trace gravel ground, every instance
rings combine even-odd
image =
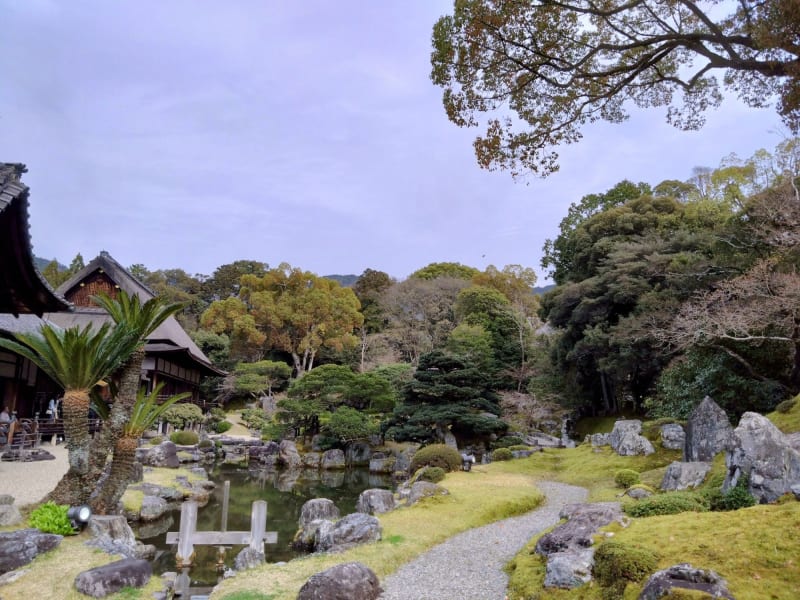
[[[40,502],[54,488],[68,468],[67,451],[64,444],[53,446],[49,443],[43,443],[40,449],[45,450],[55,456],[55,460],[49,460],[22,462],[12,462],[0,461],[0,494],[11,494],[15,499],[15,504],[19,507]]]
[[[382,582],[384,592],[380,598],[384,600],[504,600],[509,577],[501,569],[533,536],[557,523],[560,510],[566,504],[585,501],[588,492],[583,488],[552,482],[543,482],[535,484],[548,497],[545,506],[521,516],[507,519],[458,534],[406,564]]]

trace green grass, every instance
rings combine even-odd
[[[794,406],[788,413],[781,413],[776,411],[766,415],[779,429],[785,433],[792,433],[800,431],[800,396],[798,396]]]

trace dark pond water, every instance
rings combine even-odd
[[[267,530],[278,532],[278,544],[265,544],[266,561],[271,562],[286,561],[300,555],[289,546],[296,531],[302,505],[309,499],[323,497],[332,500],[343,515],[353,512],[359,495],[364,489],[375,488],[393,489],[391,477],[370,474],[367,468],[349,469],[345,471],[327,471],[305,470],[290,472],[274,472],[236,468],[229,465],[209,467],[209,478],[217,484],[207,505],[199,509],[197,531],[221,530],[223,483],[226,479],[231,482],[227,531],[249,531],[252,501],[265,500],[268,504]],[[158,551],[153,567],[156,574],[175,570],[175,547],[165,543],[167,531],[178,531],[180,516],[179,509],[156,523],[141,526],[136,532],[138,539],[147,544],[154,544]],[[192,585],[214,585],[219,577],[216,569],[217,547],[195,546],[196,558],[190,573]],[[225,564],[230,568],[242,546],[235,546],[226,551]]]

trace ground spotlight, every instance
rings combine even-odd
[[[71,506],[67,512],[67,516],[74,529],[83,529],[90,520],[92,513],[90,507],[86,505],[79,505],[77,506]]]

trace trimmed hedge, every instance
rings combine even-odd
[[[703,497],[698,494],[687,492],[670,492],[643,499],[635,504],[629,504],[624,507],[626,513],[634,517],[645,517],[661,515],[677,514],[683,512],[708,512],[709,506]]]
[[[444,444],[432,444],[419,449],[415,454],[411,463],[411,472],[415,471],[424,466],[440,467],[447,472],[460,470],[461,464],[461,456],[457,450]]]
[[[428,466],[423,468],[417,477],[417,481],[426,481],[434,483],[438,483],[439,481],[443,480],[446,474],[445,470],[439,467],[434,467]]]
[[[594,556],[593,575],[603,589],[603,598],[621,598],[628,582],[637,582],[641,581],[654,572],[657,568],[659,556],[647,549],[614,541],[605,541],[598,546]]]
[[[504,461],[511,460],[513,457],[512,451],[508,448],[502,447],[503,448],[498,448],[491,452],[491,461]]]
[[[616,485],[621,488],[626,489],[636,484],[640,483],[640,473],[631,469],[623,469],[616,472],[614,479]]]
[[[233,425],[231,422],[227,421],[221,421],[216,424],[216,432],[219,433],[223,433],[229,430]]]
[[[174,431],[170,436],[170,440],[177,445],[190,446],[198,444],[199,438],[198,434],[196,432],[189,430]]]

